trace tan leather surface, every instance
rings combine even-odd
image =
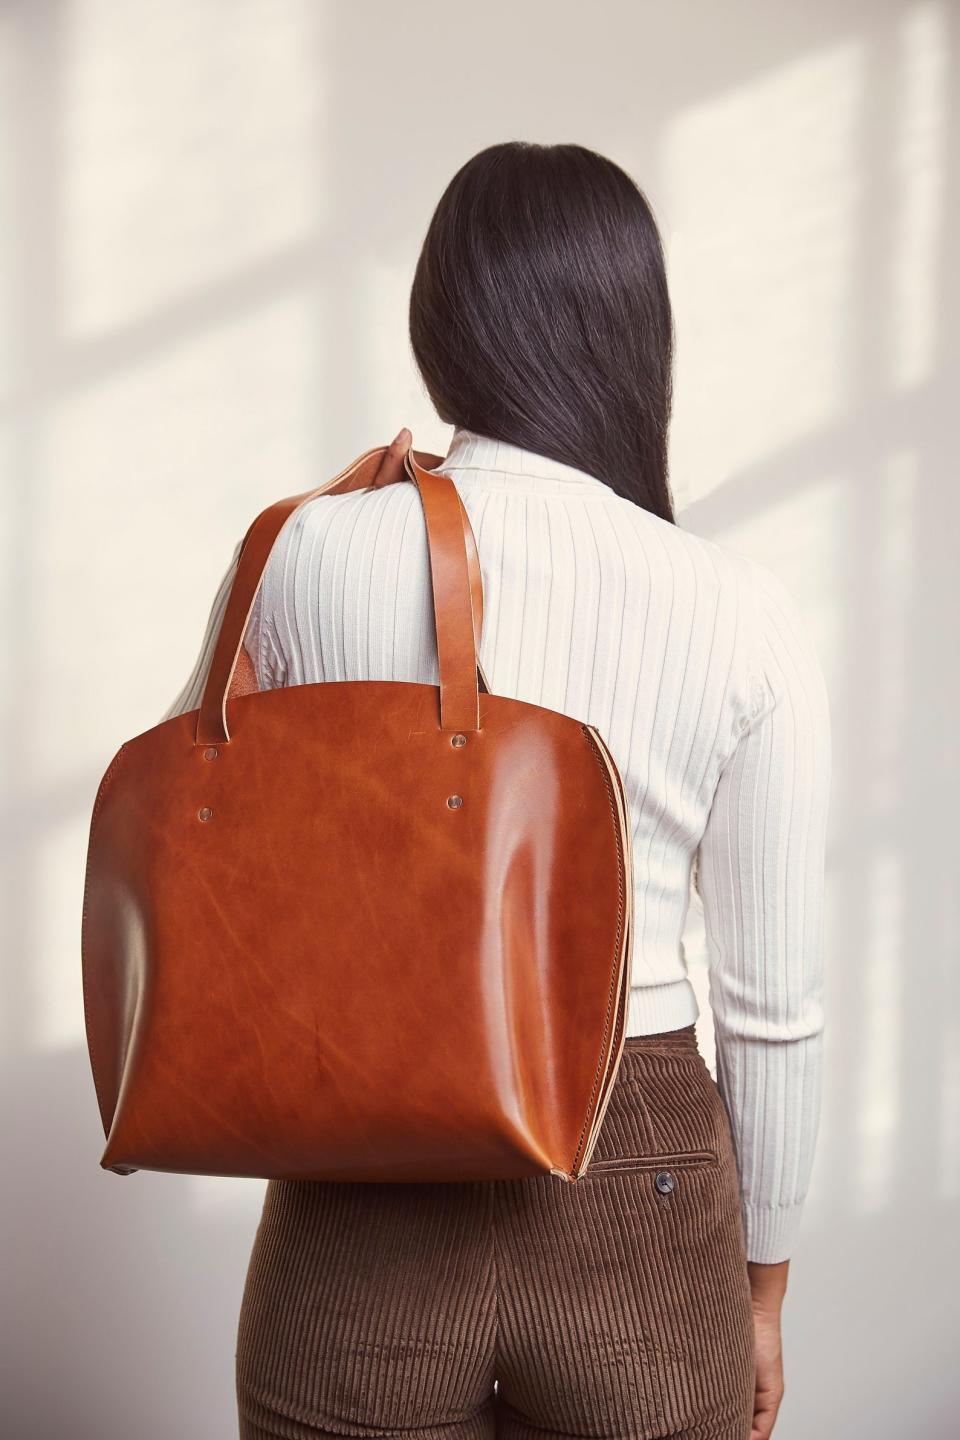
[[[200,710],[163,722],[122,745],[102,780],[91,821],[82,930],[87,1038],[107,1144],[100,1163],[108,1168],[290,1178],[440,1180],[521,1176],[547,1171],[575,1179],[588,1164],[622,1049],[632,941],[629,828],[621,779],[607,747],[593,726],[478,687],[477,648],[483,609],[475,542],[454,484],[410,459],[410,473],[424,505],[438,630],[439,686],[360,680],[245,692],[237,664],[246,620],[274,539],[301,496],[269,508],[249,529]],[[356,486],[382,453],[370,450],[324,489]]]

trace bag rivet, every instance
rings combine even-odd
[[[457,733],[452,736],[451,742],[452,746],[459,748],[466,744],[466,736],[461,733]]]
[[[210,746],[203,751],[204,759],[208,760],[212,760],[218,757],[219,752],[217,746]]]
[[[213,815],[213,810],[208,807],[203,807],[198,811],[198,816],[201,821],[209,821]]]
[[[452,809],[461,807],[463,803],[462,796],[455,794],[447,797],[447,806]]]

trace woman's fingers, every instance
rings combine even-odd
[[[754,1307],[754,1324],[756,1349],[755,1389],[754,1410],[750,1440],[768,1440],[772,1434],[784,1393],[783,1363],[780,1316],[779,1310],[765,1310]]]
[[[398,434],[385,453],[372,484],[372,489],[400,481],[404,478],[404,457],[412,442],[412,432],[405,427]]]

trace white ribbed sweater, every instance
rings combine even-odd
[[[683,531],[613,493],[600,479],[517,447],[457,428],[441,469],[455,480],[476,535],[486,600],[481,659],[492,690],[594,723],[608,743],[624,780],[633,826],[636,932],[627,1034],[650,1033],[688,1025],[699,1015],[681,944],[695,859],[704,911],[719,1087],[729,1114],[740,1175],[748,1259],[771,1263],[791,1255],[814,1157],[822,1084],[824,855],[831,759],[828,701],[821,667],[793,599],[772,572],[737,552]],[[427,548],[420,501],[411,483],[311,500],[286,524],[271,557],[245,639],[262,687],[366,678],[438,683]],[[166,718],[198,706],[240,547],[238,542],[213,604],[200,656]]]

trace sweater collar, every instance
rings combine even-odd
[[[557,494],[614,493],[604,481],[572,466],[505,441],[493,438],[458,426],[454,430],[446,456],[437,468],[445,473],[455,472],[457,483],[476,484],[488,488],[523,490]]]

